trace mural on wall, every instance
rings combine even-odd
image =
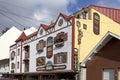
[[[83,37],[83,33],[82,30],[79,29],[78,32],[78,43],[80,46],[81,42],[81,38]]]
[[[37,52],[42,52],[45,46],[46,46],[46,42],[44,40],[41,40],[36,44],[36,48]]]
[[[50,61],[48,61],[45,66],[38,67],[37,66],[36,71],[46,71],[59,70],[67,68],[66,67],[66,65],[55,65]]]
[[[58,64],[67,63],[67,52],[61,52],[54,55],[54,64]]]
[[[36,60],[36,66],[41,66],[45,65],[45,61],[46,61],[45,57],[38,57]]]
[[[59,33],[58,33],[54,39],[54,43],[56,47],[60,47],[64,46],[64,41],[67,41],[68,37],[67,33],[61,32]]]
[[[98,13],[93,13],[93,30],[94,34],[99,35],[100,33],[100,17]]]
[[[48,37],[47,40],[47,56],[46,54],[47,58],[51,58],[53,55],[53,37]]]

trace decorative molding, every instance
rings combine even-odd
[[[54,64],[60,64],[67,63],[67,52],[61,52],[54,55]]]
[[[44,47],[46,46],[46,41],[42,40],[40,40],[36,45],[36,49],[38,52],[42,52]]]
[[[59,70],[66,69],[66,65],[50,65],[52,66],[47,67],[49,66],[38,67],[37,66],[36,71],[46,71]]]
[[[48,37],[47,40],[47,55],[46,53],[47,58],[51,58],[53,55],[53,37]]]
[[[61,32],[57,34],[55,38],[54,36],[54,43],[56,47],[60,47],[64,46],[64,41],[67,41],[68,37],[67,33]]]
[[[99,35],[100,33],[100,17],[98,13],[93,13],[93,30],[94,34]]]
[[[81,38],[83,37],[83,33],[82,30],[79,29],[78,32],[78,45],[82,44],[81,43]]]
[[[38,57],[36,60],[36,66],[41,66],[45,65],[46,59],[45,57]]]

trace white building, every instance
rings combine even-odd
[[[6,77],[4,75],[8,74],[9,72],[9,58],[4,59],[0,60],[0,78],[2,77]]]
[[[74,52],[74,20],[72,16],[67,16],[63,14],[60,14],[57,19],[56,22],[49,25],[41,24],[38,30],[30,35],[26,35],[24,31],[16,40],[16,43],[11,46],[10,47],[10,72],[12,76],[13,74],[15,78],[19,78],[23,80],[31,80],[29,79],[36,80],[67,80],[73,80],[75,79],[75,75]]]
[[[0,50],[1,48],[0,60],[7,58],[9,58],[9,46],[15,43],[15,39],[21,34],[21,31],[15,27],[14,26],[12,27],[5,33],[0,37]]]

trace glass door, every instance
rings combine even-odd
[[[115,80],[115,75],[114,77],[115,73],[115,70],[113,69],[104,69],[103,72],[103,80]]]

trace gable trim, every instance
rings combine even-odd
[[[112,37],[113,39],[113,37],[120,40],[120,36],[108,31],[105,35],[98,43],[92,50],[85,59],[81,62],[80,66],[85,67],[86,66],[86,62],[91,59],[91,58],[96,52],[97,54],[97,50],[98,52],[105,44],[109,42],[109,39],[110,41]]]

